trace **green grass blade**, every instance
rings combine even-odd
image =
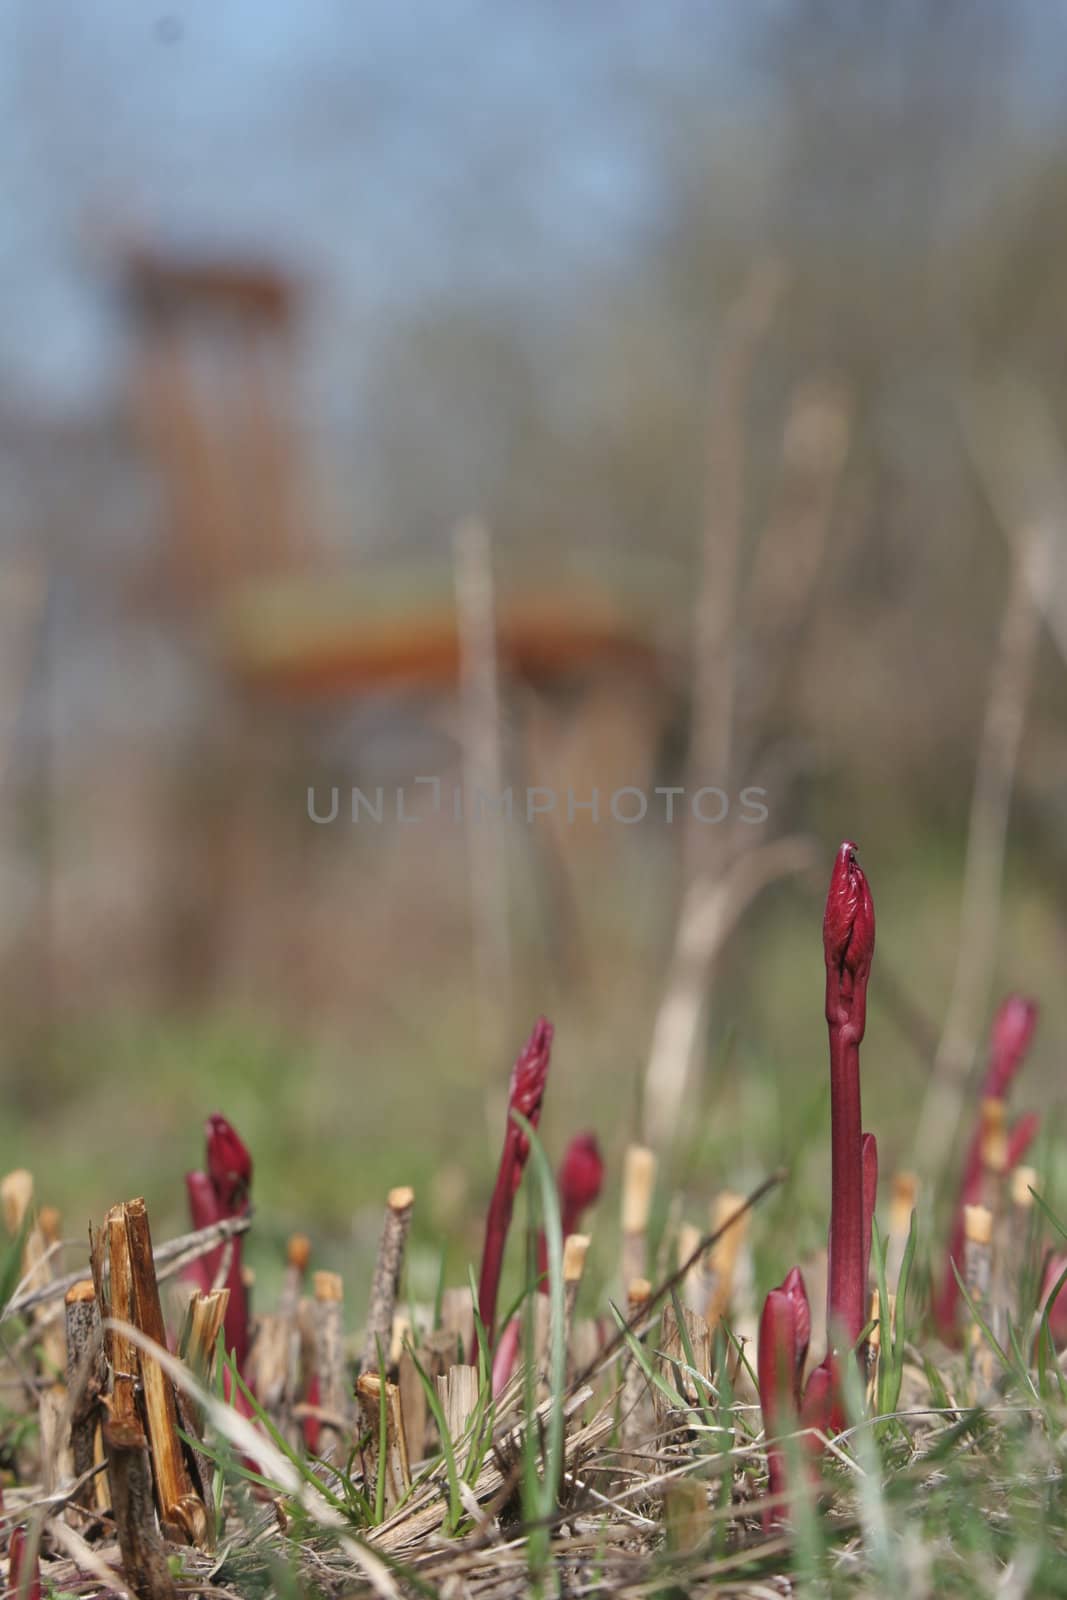
[[[458,1530],[464,1514],[454,1447],[443,1408],[437,1395],[435,1386],[412,1350],[411,1356],[425,1393],[428,1406],[440,1436],[449,1489],[449,1506],[446,1530],[451,1536]]]
[[[532,1125],[518,1111],[512,1111],[512,1118],[527,1138],[540,1192],[542,1225],[545,1235],[549,1282],[550,1336],[548,1382],[552,1404],[546,1430],[543,1515],[547,1517],[555,1510],[562,1476],[564,1432],[563,1404],[566,1388],[565,1312],[563,1272],[563,1235],[555,1177],[543,1147]]]

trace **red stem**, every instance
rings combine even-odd
[[[9,1547],[9,1591],[12,1596],[24,1595],[24,1600],[41,1600],[42,1592],[39,1558],[35,1553],[31,1568],[27,1571],[27,1545],[25,1531],[20,1525],[11,1532]]]
[[[841,1334],[850,1347],[859,1336],[866,1320],[866,1290],[861,1143],[861,1114],[858,1049],[831,1031],[831,1121],[832,1187],[828,1282],[828,1317],[831,1341]]]
[[[201,1171],[193,1171],[186,1174],[185,1179],[190,1217],[193,1229],[201,1229],[218,1221],[220,1217],[217,1195],[208,1175]],[[221,1256],[221,1247],[209,1252],[190,1263],[183,1273],[188,1282],[193,1282],[203,1293],[210,1291]]]

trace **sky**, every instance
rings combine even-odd
[[[118,234],[140,231],[183,248],[266,252],[290,264],[352,315],[373,318],[475,278],[483,291],[531,284],[533,262],[548,263],[555,280],[625,246],[647,207],[651,182],[642,87],[650,78],[683,77],[671,16],[713,60],[722,29],[697,6],[625,9],[613,18],[609,39],[595,10],[492,5],[475,0],[406,8],[367,0],[221,0],[157,8],[132,0],[72,6],[67,0],[14,0],[0,9],[0,194],[4,196],[0,278],[8,311],[0,316],[0,358],[9,382],[43,405],[79,403],[97,384],[113,343],[107,288],[108,244]]]
[[[7,393],[29,412],[84,412],[113,393],[120,347],[110,273],[116,238],[138,233],[184,249],[266,253],[306,276],[329,311],[331,342],[358,351],[363,333],[445,294],[480,298],[527,310],[566,295],[568,286],[637,250],[655,217],[663,156],[675,110],[700,102],[708,138],[775,109],[767,100],[766,45],[797,10],[785,0],[648,0],[621,4],[458,0],[399,5],[387,0],[103,0],[8,0],[0,9],[0,361]],[[1063,103],[1062,54],[1048,49],[1051,8],[1037,0],[1018,0],[1019,102],[1035,118]]]

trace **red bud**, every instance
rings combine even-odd
[[[831,1027],[849,1027],[857,1042],[862,1039],[865,1022],[866,989],[875,945],[875,922],[873,904],[865,875],[858,863],[856,845],[847,840],[840,847],[836,857],[827,899],[823,926],[824,952],[827,971],[826,1018]]]
[[[602,1188],[604,1166],[597,1139],[594,1133],[583,1133],[575,1136],[567,1147],[559,1173],[559,1188],[564,1236],[575,1231],[583,1213],[597,1202]]]
[[[206,1126],[207,1170],[220,1202],[221,1216],[235,1215],[244,1209],[252,1179],[252,1161],[250,1153],[228,1120],[220,1114],[214,1114],[208,1118]]]

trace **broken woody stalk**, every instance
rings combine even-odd
[[[516,1110],[536,1129],[539,1121],[549,1065],[554,1027],[542,1016],[535,1024],[529,1040],[515,1063],[510,1084],[507,1123],[502,1154],[496,1182],[487,1217],[478,1293],[478,1309],[489,1343],[493,1345],[496,1307],[504,1250],[516,1196],[529,1153],[529,1141],[511,1117]]]

